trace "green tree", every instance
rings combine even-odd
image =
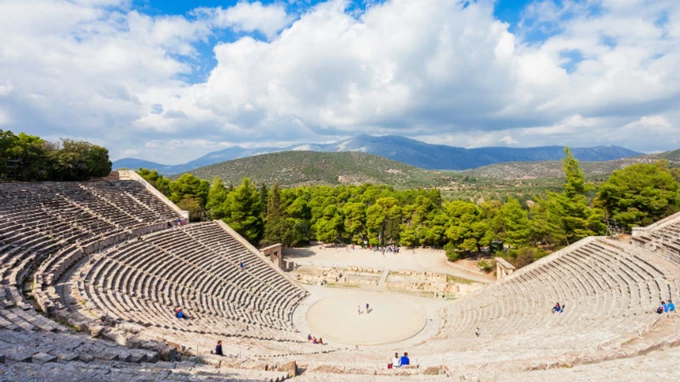
[[[242,182],[234,191],[229,193],[223,207],[225,216],[221,219],[252,244],[257,245],[262,237],[264,230],[264,223],[261,215],[263,208],[258,190],[249,178],[243,178]]]
[[[12,161],[16,167],[15,174],[20,180],[29,181],[56,180],[60,179],[50,178],[51,171],[57,158],[56,155],[47,155],[56,149],[54,145],[50,145],[40,137],[26,134],[23,132],[8,140],[12,142],[10,147],[6,150],[4,155],[7,160]]]
[[[605,232],[607,226],[603,223],[604,215],[602,210],[589,206],[586,193],[594,189],[594,185],[585,182],[585,178],[578,162],[569,149],[565,147],[565,157],[562,162],[566,179],[561,193],[548,192],[547,215],[549,221],[550,235],[554,238],[567,245],[591,235],[597,235]]]
[[[259,189],[260,201],[263,207],[263,212],[262,210],[263,218],[265,217],[267,213],[268,203],[268,199],[269,193],[267,187],[265,183],[262,183]]]
[[[166,178],[159,174],[157,170],[152,170],[141,168],[136,171],[138,175],[139,175],[153,186],[164,195],[169,198],[172,192],[170,188],[170,180]]]
[[[445,234],[454,248],[464,253],[470,253],[479,251],[479,246],[484,246],[489,244],[487,236],[486,238],[487,224],[482,220],[481,211],[474,203],[457,200],[445,204],[444,207],[449,217],[449,224]]]
[[[600,185],[595,204],[606,210],[608,216],[616,222],[623,225],[629,231],[634,226],[646,226],[675,212],[678,208],[678,184],[663,162],[655,164],[635,164],[616,171],[605,182]]]
[[[372,245],[384,245],[387,243],[396,243],[399,239],[399,230],[401,222],[401,209],[397,199],[391,196],[377,199],[374,205],[367,208],[366,213],[366,220],[367,234],[369,241]]]
[[[0,178],[8,178],[27,181],[80,181],[98,177],[108,176],[111,170],[111,163],[108,156],[108,149],[83,141],[63,139],[57,144],[46,141],[37,136],[20,133],[16,135],[10,131],[0,130]]]
[[[108,159],[108,151],[104,148],[97,146],[85,141],[79,141],[67,139],[63,139],[59,146],[49,147],[47,154],[48,159],[51,164],[48,177],[53,180],[72,181],[86,180],[95,177],[103,177],[108,175],[111,170],[111,163]]]
[[[185,198],[178,202],[177,206],[183,210],[189,212],[189,218],[191,222],[201,221],[202,217],[202,208],[200,204],[196,199],[190,198]]]
[[[265,220],[265,231],[263,239],[264,244],[282,243],[289,246],[295,241],[294,227],[291,220],[290,221],[284,216],[282,208],[281,194],[279,189],[278,184],[274,184],[269,191],[269,195],[266,199],[268,204],[267,209],[266,207],[267,212]]]
[[[202,180],[191,174],[184,174],[179,178],[169,184],[171,193],[169,199],[175,203],[177,203],[181,200],[189,198],[197,200],[203,209],[206,204],[211,185],[207,180]]]
[[[500,216],[502,217],[503,233],[501,237],[507,245],[517,248],[528,245],[531,239],[531,223],[529,219],[527,211],[522,208],[518,200],[510,197],[507,202],[500,208]]]
[[[351,242],[357,244],[362,244],[364,239],[366,238],[366,204],[359,202],[350,202],[345,204],[343,208],[344,222],[344,229],[349,237]]]
[[[228,192],[222,181],[219,177],[214,177],[211,184],[208,194],[206,205],[206,209],[208,212],[211,219],[221,219],[226,216],[226,212],[224,209],[226,200],[228,196]]]
[[[322,216],[318,218],[312,227],[315,233],[317,240],[328,243],[335,242],[339,240],[343,231],[343,224],[344,218],[335,204],[328,204],[323,210]]]

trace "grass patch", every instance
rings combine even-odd
[[[460,284],[471,284],[475,283],[475,281],[460,277],[451,275],[447,275],[446,281],[449,282]]]
[[[361,286],[356,284],[348,284],[332,283],[328,283],[324,286],[336,288],[354,288],[358,289],[362,287]]]

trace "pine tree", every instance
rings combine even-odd
[[[222,219],[226,214],[223,208],[228,195],[228,192],[224,185],[222,181],[219,177],[214,177],[210,188],[208,194],[206,209],[212,219]]]
[[[264,223],[261,215],[263,208],[258,190],[249,178],[244,178],[241,184],[235,188],[233,192],[229,193],[226,200],[223,204],[225,215],[222,220],[229,225],[236,231],[254,245],[258,244],[264,232]]]
[[[503,231],[502,237],[508,245],[516,248],[520,248],[529,244],[531,237],[531,223],[529,219],[528,214],[521,206],[518,200],[510,197],[507,202],[500,208],[500,216],[502,217]]]
[[[262,217],[265,218],[267,214],[268,202],[268,191],[267,187],[265,183],[262,183],[259,190],[260,201],[262,206],[263,206]]]
[[[604,218],[603,211],[589,206],[586,193],[594,189],[594,185],[585,182],[585,178],[577,160],[567,147],[565,151],[565,157],[562,162],[566,180],[561,193],[548,192],[547,215],[549,220],[550,234],[556,239],[568,245],[588,236],[602,234],[606,231],[606,226],[603,222]]]
[[[654,164],[635,164],[614,172],[607,181],[601,184],[596,200],[596,205],[603,207],[607,212],[608,216],[616,222],[623,225],[628,231],[635,226],[645,226],[673,213],[678,209],[678,184],[664,162],[659,162]]]
[[[267,212],[265,220],[265,231],[263,241],[266,244],[282,243],[289,246],[293,243],[294,239],[293,227],[283,214],[281,202],[281,196],[278,184],[274,184],[270,190],[267,200]]]

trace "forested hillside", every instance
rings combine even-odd
[[[220,163],[188,172],[202,179],[211,179],[218,176],[227,184],[238,184],[244,176],[259,184],[263,183],[270,185],[276,183],[283,187],[317,184],[331,185],[372,183],[379,184],[389,184],[401,189],[408,188],[446,186],[457,178],[464,178],[449,171],[428,171],[378,156],[359,152],[326,153],[307,151],[289,151],[254,156]]]
[[[568,150],[562,164],[565,180],[558,191],[548,191],[525,202],[514,198],[492,199],[475,202],[468,200],[444,200],[439,189],[423,189],[397,190],[391,186],[370,184],[329,186],[305,186],[281,189],[275,184],[269,189],[262,184],[259,188],[248,178],[244,178],[238,187],[227,185],[217,176],[211,183],[187,173],[173,182],[149,170],[140,170],[140,174],[181,207],[190,210],[192,219],[222,219],[255,245],[281,242],[287,245],[300,245],[316,239],[325,242],[352,243],[361,244],[365,240],[372,245],[398,244],[408,247],[423,246],[444,247],[451,260],[478,252],[495,240],[501,240],[512,249],[501,254],[519,266],[526,265],[545,254],[588,236],[627,231],[633,227],[647,225],[678,210],[678,170],[667,168],[667,163],[662,161],[651,164],[637,164],[616,171],[596,189],[592,183],[588,183],[578,162]]]

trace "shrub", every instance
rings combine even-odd
[[[495,261],[493,260],[488,261],[484,259],[483,259],[477,262],[478,267],[486,273],[490,273],[495,267]]]
[[[459,254],[456,249],[453,243],[449,242],[450,243],[445,244],[443,248],[449,261],[454,262],[458,260],[459,260]]]

